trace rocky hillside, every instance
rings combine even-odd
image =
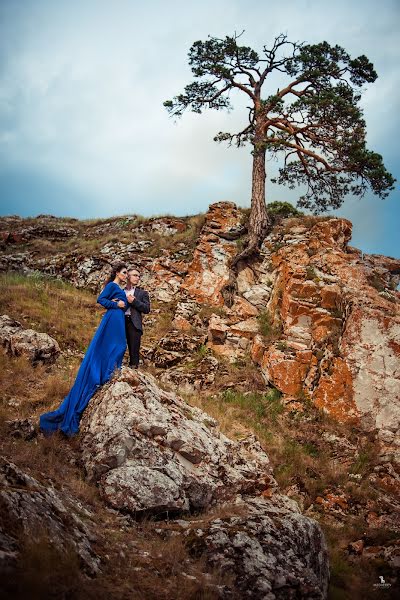
[[[87,410],[78,441],[60,443],[70,456],[70,483],[84,477],[86,487],[82,509],[98,515],[98,524],[85,524],[85,547],[79,540],[84,526],[76,525],[78,538],[64,542],[64,547],[77,548],[85,572],[107,587],[112,577],[103,548],[96,552],[90,535],[104,536],[111,515],[115,522],[127,515],[125,547],[133,540],[136,555],[144,541],[142,526],[131,517],[157,518],[150,534],[166,549],[178,540],[189,569],[187,594],[178,573],[169,564],[162,573],[169,581],[162,596],[157,582],[139,589],[137,597],[192,598],[196,597],[303,598],[325,597],[329,574],[319,522],[328,541],[331,566],[330,598],[377,597],[385,579],[385,598],[397,595],[400,560],[400,435],[400,295],[396,290],[400,277],[400,260],[363,254],[349,245],[352,224],[344,219],[304,217],[277,218],[274,229],[264,242],[259,256],[231,271],[228,263],[242,246],[248,213],[227,202],[212,205],[204,217],[142,219],[134,216],[89,222],[43,216],[28,220],[8,216],[0,221],[2,288],[0,338],[5,350],[3,412],[4,443],[2,508],[18,522],[13,489],[17,478],[23,488],[42,489],[45,498],[51,477],[52,495],[66,493],[63,504],[77,503],[75,482],[65,493],[53,463],[43,476],[43,455],[48,441],[38,440],[31,424],[44,407],[56,406],[68,388],[101,314],[92,307],[112,261],[123,259],[143,270],[143,286],[150,291],[153,310],[146,318],[143,345],[143,373],[133,376],[129,369],[98,393]],[[7,568],[22,569],[24,530],[3,533]],[[37,389],[30,404],[15,379],[20,369]],[[146,565],[137,565],[146,577],[159,559],[151,551]],[[64,469],[65,459],[52,448],[50,454],[59,468]],[[25,447],[34,444],[37,457],[30,466]],[[95,506],[87,506],[87,494],[96,496]],[[124,560],[132,561],[132,551],[123,550]]]

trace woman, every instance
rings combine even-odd
[[[114,267],[111,275],[97,300],[107,310],[89,346],[79,369],[74,385],[57,410],[44,414],[40,418],[40,429],[47,435],[59,430],[70,437],[79,431],[79,422],[85,408],[98,387],[110,379],[115,369],[121,367],[123,356],[126,349],[125,322],[124,315],[127,305],[126,295],[121,286],[125,284],[127,279],[127,266],[123,263],[119,263]]]

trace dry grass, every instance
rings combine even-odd
[[[102,573],[90,582],[82,575],[76,554],[71,548],[60,555],[42,531],[30,541],[22,535],[19,540],[20,554],[16,578],[8,581],[4,589],[7,597],[44,599],[58,597],[76,599],[133,599],[217,599],[219,594],[213,586],[228,583],[230,578],[210,569],[203,558],[191,557],[182,537],[170,536],[163,540],[156,531],[158,523],[138,524],[122,529],[117,516],[106,509],[95,484],[87,482],[80,464],[79,437],[70,439],[60,435],[28,441],[10,436],[8,421],[28,417],[37,423],[40,414],[57,406],[70,389],[80,362],[79,358],[61,358],[52,366],[34,366],[24,357],[13,358],[0,352],[0,366],[2,395],[0,401],[1,454],[20,468],[46,485],[51,480],[56,488],[79,500],[92,511],[97,527],[98,540],[94,549],[102,557]],[[59,312],[57,307],[67,300],[75,305],[76,310],[65,310],[64,339],[77,342],[76,333],[71,334],[71,325],[78,319],[83,323],[91,296],[47,280],[36,280],[8,275],[2,277],[2,309],[28,326],[38,324],[47,325],[54,331]]]
[[[374,587],[379,581],[379,575],[383,576],[387,582],[391,580],[392,573],[382,560],[359,557],[349,560],[346,551],[349,541],[360,539],[365,529],[365,522],[359,519],[355,519],[339,529],[325,522],[321,522],[328,545],[330,561],[330,585],[328,595],[328,600],[345,600],[352,598],[366,600],[375,600],[379,598],[398,598],[399,589],[396,585],[384,590]],[[388,540],[397,536],[394,532],[388,532]],[[369,545],[374,545],[374,540],[370,539]],[[383,542],[378,539],[376,545]]]
[[[32,328],[38,331],[47,333],[57,340],[62,349],[67,349],[85,351],[102,316],[102,310],[96,306],[96,296],[84,290],[77,290],[70,285],[41,276],[29,277],[7,273],[0,275],[0,314],[7,314],[18,321],[26,328]]]
[[[390,576],[390,569],[380,560],[364,559],[350,560],[347,551],[348,544],[364,537],[366,529],[365,514],[370,510],[379,510],[379,493],[367,477],[377,462],[377,445],[360,432],[345,425],[340,425],[316,409],[308,402],[303,413],[295,414],[280,410],[278,398],[270,402],[258,393],[245,393],[231,389],[213,396],[199,395],[185,397],[187,401],[212,415],[217,420],[222,431],[233,440],[254,432],[270,458],[278,484],[283,493],[296,483],[302,494],[297,499],[302,502],[305,510],[313,504],[313,516],[319,520],[327,538],[331,567],[331,583],[329,593],[329,600],[346,600],[351,597],[369,600],[378,596],[373,584],[380,581],[378,575]],[[351,510],[339,524],[332,525],[332,519],[321,510],[314,500],[328,490],[345,492],[350,499]],[[323,441],[320,434],[324,431],[332,433],[349,440],[359,448],[351,465],[347,459],[342,462],[336,456],[336,449]],[[368,530],[368,545],[379,545],[399,536],[393,531],[383,531],[379,530]],[[351,472],[363,475],[362,481],[356,483],[348,478]]]
[[[141,523],[125,531],[119,531],[114,528],[106,531],[108,543],[108,558],[103,566],[102,573],[95,581],[82,585],[80,598],[146,600],[216,600],[221,595],[214,587],[220,585],[232,585],[232,577],[224,574],[206,564],[204,557],[195,558],[190,555],[183,536],[173,534],[165,536],[166,531],[156,523],[145,524]],[[163,531],[163,537],[154,530]],[[233,593],[233,599],[238,597]]]
[[[80,571],[79,559],[73,548],[66,548],[62,551],[57,549],[51,542],[45,532],[38,532],[33,539],[24,538],[20,539],[20,553],[16,568],[12,578],[5,578],[1,585],[0,597],[18,600],[43,600],[53,598],[77,597],[82,578]]]

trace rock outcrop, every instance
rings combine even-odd
[[[72,548],[79,558],[85,572],[89,575],[95,575],[99,569],[99,558],[93,550],[92,545],[96,538],[94,534],[94,523],[90,522],[91,514],[74,499],[65,493],[61,494],[50,486],[41,484],[34,478],[25,473],[14,464],[0,456],[0,574],[12,570],[18,559],[23,540],[29,539],[33,541],[44,535],[58,552],[62,554]]]
[[[183,529],[189,548],[193,553],[205,555],[209,564],[224,571],[232,571],[235,575],[235,588],[243,598],[250,598],[256,600],[263,598],[286,600],[290,598],[319,599],[326,598],[329,575],[326,546],[316,522],[301,515],[296,504],[283,496],[277,496],[270,500],[255,498],[239,503],[244,514],[218,518],[208,522],[200,520],[184,524]]]
[[[264,241],[259,258],[239,265],[237,274],[230,270],[229,263],[240,247],[240,238],[245,232],[244,215],[232,202],[219,202],[209,207],[192,256],[181,240],[175,250],[163,249],[157,258],[146,257],[146,249],[152,246],[152,236],[169,236],[186,231],[187,223],[184,219],[158,218],[143,222],[134,216],[88,226],[83,236],[90,239],[123,231],[132,235],[131,242],[109,241],[99,251],[86,256],[78,250],[38,259],[22,244],[22,252],[2,254],[0,269],[36,270],[69,280],[78,287],[87,287],[97,291],[113,259],[133,259],[147,271],[143,283],[154,299],[163,304],[177,303],[171,332],[165,334],[146,355],[162,372],[164,380],[194,388],[213,384],[212,369],[209,377],[198,377],[187,361],[204,345],[218,360],[234,362],[250,355],[259,366],[266,383],[279,389],[292,406],[306,398],[339,421],[360,424],[365,430],[378,433],[384,456],[400,461],[400,383],[399,379],[400,327],[399,292],[395,290],[400,278],[400,261],[386,257],[365,255],[348,245],[351,235],[351,223],[345,219],[304,217],[282,219]],[[3,219],[3,237],[8,248],[19,243],[17,239],[38,236],[73,237],[77,228],[74,222],[59,227],[53,217],[43,217],[27,227],[22,219],[11,217]],[[193,342],[179,348],[178,331],[187,338],[193,337]],[[208,307],[208,317],[200,315]]]
[[[384,452],[400,461],[400,371],[399,367],[400,321],[399,296],[395,289],[399,279],[398,272],[400,261],[378,257],[365,257],[347,246],[351,233],[351,223],[342,219],[331,219],[317,222],[308,229],[289,220],[264,242],[262,269],[269,265],[274,282],[273,291],[267,307],[273,323],[279,322],[280,330],[275,339],[261,349],[258,338],[257,359],[266,380],[289,396],[308,395],[316,405],[341,422],[351,422],[359,424],[368,431],[377,431]],[[376,264],[381,281],[386,281],[386,287],[379,289],[372,282]]]
[[[276,484],[272,476],[268,457],[254,437],[234,443],[220,432],[214,419],[199,409],[190,406],[173,393],[161,390],[151,375],[124,368],[120,376],[98,392],[85,412],[81,423],[82,449],[82,459],[89,477],[97,481],[104,497],[115,508],[137,512],[176,512],[211,508],[216,503],[233,499],[239,494],[260,494],[274,488]]]
[[[400,462],[400,315],[399,293],[396,289],[400,279],[400,261],[386,257],[365,255],[348,245],[351,235],[351,223],[345,219],[291,218],[282,220],[264,241],[259,258],[241,266],[236,277],[229,271],[228,258],[234,247],[223,237],[230,226],[238,232],[239,222],[236,207],[228,202],[211,205],[188,275],[181,286],[193,300],[217,308],[208,320],[207,346],[215,355],[234,361],[248,353],[259,366],[267,384],[277,387],[294,407],[299,400],[309,398],[318,407],[339,421],[357,424],[367,431],[378,433],[384,457]],[[230,302],[224,302],[228,288]]]
[[[277,493],[268,457],[253,435],[234,443],[220,432],[215,421],[199,409],[188,405],[173,393],[161,390],[152,376],[124,368],[121,374],[97,393],[84,414],[81,425],[82,460],[89,477],[97,481],[103,497],[113,508],[130,513],[168,513],[170,517],[177,513],[204,510],[229,502],[240,505],[242,515],[212,521],[206,524],[199,521],[171,521],[170,526],[175,529],[184,523],[183,531],[189,551],[198,556],[203,553],[210,565],[232,573],[236,577],[235,592],[241,591],[246,598],[325,598],[329,574],[326,545],[319,525],[314,521],[301,515],[296,503]]]
[[[400,421],[400,322],[399,293],[396,288],[400,278],[400,261],[386,257],[365,255],[348,245],[351,235],[351,223],[345,219],[304,217],[282,219],[264,241],[259,258],[239,265],[239,272],[234,274],[228,265],[240,246],[240,238],[245,232],[244,215],[232,202],[221,202],[209,206],[192,258],[184,242],[179,242],[175,251],[163,249],[158,257],[151,258],[142,253],[153,243],[150,236],[182,234],[188,225],[184,219],[158,218],[143,222],[134,216],[88,226],[83,236],[93,240],[96,236],[131,232],[132,241],[109,241],[98,251],[87,257],[78,250],[38,259],[22,244],[23,252],[2,254],[0,269],[36,270],[67,279],[79,287],[88,287],[97,291],[108,270],[111,260],[133,258],[148,271],[143,283],[153,298],[162,304],[177,303],[171,332],[165,334],[147,354],[147,358],[163,371],[163,378],[173,383],[196,387],[211,384],[213,377],[197,377],[186,360],[204,346],[219,360],[236,361],[250,355],[259,366],[266,383],[279,389],[292,406],[306,398],[339,421],[360,424],[365,430],[378,433],[385,456],[400,461],[399,425]],[[27,227],[22,219],[11,217],[3,219],[3,237],[7,247],[28,236],[75,237],[77,228],[74,222],[60,227],[54,218],[46,216]],[[23,340],[15,344],[16,352],[23,351]],[[209,311],[207,318],[200,315],[205,306]],[[178,347],[184,337],[187,343]]]
[[[34,364],[39,362],[46,363],[50,363],[54,362],[60,353],[60,347],[55,339],[45,333],[39,333],[31,329],[24,329],[20,323],[6,315],[0,316],[0,344],[6,352],[14,356],[25,356]]]
[[[223,288],[229,284],[231,276],[229,266],[229,262],[237,252],[237,245],[234,240],[244,233],[243,218],[235,204],[228,202],[220,202],[210,206],[194,255],[187,275],[181,287],[198,301],[209,305],[220,306],[224,304],[224,298],[222,292]]]

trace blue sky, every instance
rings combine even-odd
[[[398,155],[399,123],[400,57],[399,32],[400,4],[395,0],[336,0],[288,0],[282,4],[268,0],[180,0],[139,2],[135,0],[0,0],[0,215],[15,214],[30,216],[42,213],[89,218],[128,214],[156,215],[165,214],[186,215],[206,211],[210,203],[228,199],[242,206],[250,206],[251,166],[250,148],[236,149],[213,143],[215,132],[241,130],[247,119],[245,107],[238,96],[233,113],[207,112],[200,116],[188,113],[175,125],[161,103],[179,93],[191,79],[186,55],[193,42],[210,34],[219,37],[245,30],[242,41],[259,51],[282,31],[292,40],[314,43],[324,40],[342,45],[353,57],[365,53],[374,64],[380,78],[366,89],[362,102],[367,123],[369,147],[383,155],[387,168],[400,180]],[[399,256],[400,194],[398,189],[384,201],[370,195],[361,200],[349,198],[338,213],[354,221],[352,244],[368,252]],[[267,183],[267,201],[288,200],[295,203],[300,193]],[[273,176],[279,164],[270,161],[267,176]]]

